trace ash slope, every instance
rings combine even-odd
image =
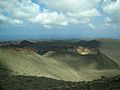
[[[61,53],[57,52],[52,54],[49,56],[44,56],[37,53],[33,50],[27,50],[23,48],[17,48],[20,46],[18,46],[14,48],[10,46],[8,47],[0,48],[0,63],[4,66],[8,67],[12,75],[16,75],[35,76],[40,77],[42,76],[56,79],[70,81],[90,80],[93,80],[101,77],[102,75],[107,76],[112,76],[116,75],[120,73],[120,66],[115,62],[103,54],[101,53],[97,55],[93,55],[81,56],[77,54],[73,53],[69,53],[67,52]],[[48,47],[47,49],[49,49]]]
[[[22,75],[11,75],[11,71],[9,70],[7,66],[6,66],[1,63],[0,64],[0,74],[1,72],[0,76],[1,80],[0,78],[0,90],[49,90],[47,89],[52,90],[119,90],[120,88],[120,75],[110,78],[103,77],[100,79],[87,82],[83,81],[79,82],[67,82],[69,81],[65,82],[67,81],[57,80],[53,79],[44,77],[28,76]]]
[[[100,51],[111,59],[113,60],[120,65],[120,40],[116,40],[106,39],[101,39],[97,41],[100,42],[99,49]]]

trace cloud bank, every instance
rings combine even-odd
[[[119,19],[120,13],[120,1],[118,0],[79,0],[32,0],[34,1],[28,0],[0,0],[0,22],[14,25],[19,24],[31,23],[38,24],[49,27],[52,26],[65,26],[75,24],[86,24],[92,28],[94,29],[96,28],[95,25],[93,25],[91,20],[99,16],[99,17],[103,17],[101,14],[100,8],[102,9],[106,16],[104,16],[105,18],[105,25],[110,26],[116,26],[120,25],[120,17]],[[33,2],[35,1],[39,2],[37,3]],[[100,5],[101,1],[102,3],[100,7]],[[44,7],[42,6],[43,4],[44,6]]]
[[[35,3],[30,0],[1,0],[0,3],[0,20],[7,23],[16,24],[21,24],[25,22],[25,20],[30,22],[33,23],[38,23],[44,25],[56,25],[65,26],[69,24],[72,24],[89,23],[91,18],[94,17],[99,16],[100,14],[98,10],[96,9],[97,5],[98,4],[100,0],[91,0],[93,1],[87,0],[75,0],[77,1],[71,0],[52,0],[39,0],[39,5]],[[42,6],[41,8],[40,4],[44,3],[48,9],[44,8],[45,9],[41,10]]]
[[[109,16],[106,18],[106,23],[108,26],[112,26],[117,27],[120,25],[120,0],[104,0],[103,7],[104,12]]]

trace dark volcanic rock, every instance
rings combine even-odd
[[[25,45],[26,46],[34,44],[35,43],[25,40],[22,41],[18,44],[21,45]]]

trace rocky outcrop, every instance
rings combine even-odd
[[[100,51],[94,48],[92,48],[80,46],[76,48],[75,48],[77,53],[81,55],[85,55],[94,54],[98,54],[99,52]]]
[[[59,50],[59,52],[62,51],[60,52],[65,52],[66,51],[72,53],[76,53],[82,55],[92,55],[99,54],[99,50],[95,48],[86,47],[82,46],[77,46],[79,47],[68,48],[65,50]]]

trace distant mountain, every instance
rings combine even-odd
[[[20,45],[27,46],[35,43],[25,40],[22,41],[18,44]]]
[[[85,41],[75,41],[77,42],[62,40],[64,41],[60,40],[50,41],[44,41],[32,42],[30,41],[25,40],[21,41],[18,45],[24,47],[28,47],[33,48],[37,50],[38,50],[39,54],[43,54],[42,55],[49,51],[56,51],[69,49],[73,49],[75,47],[81,46],[91,48],[98,48],[100,44],[97,40]]]

